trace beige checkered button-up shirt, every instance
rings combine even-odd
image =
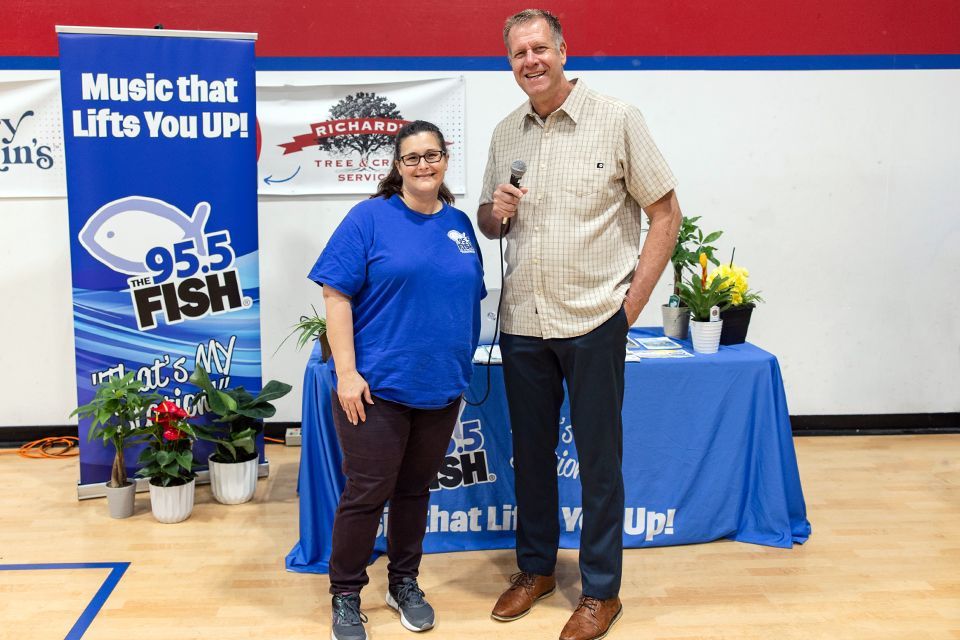
[[[641,113],[635,107],[590,90],[580,79],[562,106],[543,121],[527,102],[500,122],[492,135],[480,204],[491,203],[496,186],[509,180],[511,163],[520,158],[529,167],[521,182],[530,191],[523,197],[507,238],[506,260],[508,265],[503,295],[503,329],[505,333],[546,338],[566,338],[582,335],[598,327],[620,308],[638,261],[642,207],[652,204],[676,186],[676,180],[651,137]]]

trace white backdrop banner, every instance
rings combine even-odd
[[[0,197],[62,197],[66,195],[59,85],[57,79],[0,81]]]
[[[404,123],[414,120],[427,120],[437,125],[444,134],[450,159],[446,182],[452,193],[465,194],[464,127],[465,81],[462,77],[379,84],[306,86],[257,86],[260,143],[258,150],[258,193],[263,195],[342,194],[371,194],[390,169],[396,132]]]

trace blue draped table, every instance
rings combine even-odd
[[[776,357],[750,344],[722,346],[717,354],[626,363],[626,382],[623,412],[625,503],[624,547],[648,547],[696,543],[727,539],[785,548],[804,541],[810,535],[781,375]],[[516,518],[509,426],[501,366],[476,365],[467,399],[475,402],[485,395],[489,371],[490,395],[481,406],[464,408],[436,483],[432,489],[425,553],[513,547]],[[300,539],[285,559],[288,571],[327,573],[334,514],[342,488],[341,457],[331,416],[331,376],[316,347],[309,361],[304,378],[299,496],[300,502]],[[577,457],[566,402],[561,413],[557,471],[560,489],[561,547],[578,548],[581,500]],[[386,551],[384,529],[389,527],[389,504],[377,536],[374,557]],[[663,335],[659,329],[631,329],[631,336],[647,337]],[[691,353],[690,341],[679,341]]]

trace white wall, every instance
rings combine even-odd
[[[726,231],[718,244],[724,257],[735,245],[737,262],[750,269],[752,287],[762,290],[767,302],[754,312],[749,340],[777,355],[784,375],[790,412],[799,415],[960,412],[960,390],[953,377],[960,368],[960,309],[954,294],[960,268],[960,70],[939,71],[727,72],[588,72],[567,74],[584,78],[590,86],[638,105],[680,182],[678,193],[686,215],[701,215],[704,228]],[[5,302],[0,313],[0,425],[66,424],[75,400],[66,200],[0,200],[0,294]],[[273,355],[291,325],[312,303],[322,309],[321,289],[304,278],[338,221],[356,199],[326,197],[260,198],[263,376],[293,383],[296,391],[280,402],[276,421],[299,421],[302,372],[308,355],[288,345]],[[496,122],[524,99],[508,72],[467,72],[467,193],[457,205],[474,215],[489,136]],[[398,72],[271,72],[258,74],[258,84],[371,82],[459,74]],[[670,292],[666,275],[637,324],[660,325],[659,305]],[[499,286],[497,244],[482,240],[488,287]],[[0,79],[24,75],[0,71]]]

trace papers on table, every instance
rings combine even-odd
[[[499,345],[492,345],[492,354],[491,351],[491,345],[482,345],[482,344],[477,347],[473,359],[473,363],[484,364],[502,364],[502,359]]]
[[[645,350],[643,349],[627,349],[626,354],[625,361],[630,362],[638,362],[644,359],[660,359],[683,358],[690,358],[694,355],[682,349]]]
[[[666,338],[630,338],[625,353],[625,362],[638,362],[644,359],[690,358],[694,355],[685,350],[678,344],[673,342]],[[492,345],[492,355],[490,345],[478,345],[472,360],[477,364],[502,364],[500,345]],[[642,344],[646,341],[656,341],[654,347],[639,347],[638,344]],[[663,346],[664,341],[672,343],[676,347],[672,348]]]
[[[628,336],[628,340],[625,357],[626,362],[638,362],[644,359],[688,358],[694,355],[683,349],[681,345],[666,337],[638,337]]]
[[[650,350],[673,350],[682,349],[681,345],[666,337],[654,337],[642,338],[628,337],[628,341],[634,345]]]

